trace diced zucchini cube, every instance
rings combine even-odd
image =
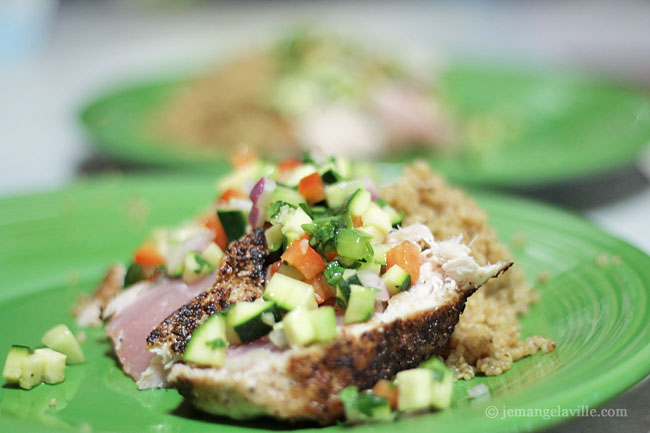
[[[217,212],[218,217],[226,234],[229,243],[230,242],[240,239],[245,234],[248,223],[248,217],[246,213],[240,210],[234,209],[218,209]]]
[[[289,233],[300,234],[304,233],[304,229],[302,227],[303,224],[309,224],[313,221],[302,208],[297,208],[293,213],[285,222],[282,228],[282,233],[285,234]]]
[[[408,290],[410,288],[411,280],[410,274],[398,265],[393,265],[382,275],[382,279],[392,297],[400,292]]]
[[[445,409],[450,406],[453,392],[453,386],[454,380],[452,375],[444,375],[440,382],[434,379],[432,383],[431,394],[431,399],[430,403],[433,408],[440,410]]]
[[[353,424],[362,423],[392,421],[395,417],[387,400],[383,397],[379,396],[368,390],[359,393],[355,386],[348,386],[339,393],[339,397],[344,406],[346,421]]]
[[[212,315],[194,331],[183,356],[184,360],[201,365],[205,365],[220,368],[225,362],[228,343],[226,320],[225,315],[218,313]]]
[[[334,162],[335,168],[338,173],[345,179],[352,177],[352,163],[349,159],[343,158],[337,158]]]
[[[39,384],[44,380],[42,378],[44,366],[44,362],[43,358],[33,353],[32,353],[23,360],[21,374],[19,381],[19,386],[24,389],[28,390]]]
[[[310,317],[315,333],[315,340],[319,342],[325,342],[335,338],[337,334],[336,323],[336,318],[334,308],[330,306],[323,306],[311,311],[310,312]]]
[[[339,255],[354,260],[358,260],[366,258],[370,252],[370,237],[354,229],[343,228],[337,231],[335,242],[336,244],[336,249]]]
[[[367,236],[371,240],[373,244],[380,244],[384,242],[386,238],[386,233],[385,233],[376,227],[372,225],[364,225],[355,229]]]
[[[373,261],[383,266],[387,265],[386,259],[386,255],[389,249],[390,249],[389,245],[385,244],[372,244],[373,252]]]
[[[431,389],[433,380],[431,371],[427,369],[416,368],[416,369],[405,370],[397,373],[396,378],[398,389],[398,411],[413,411],[425,409],[430,406],[431,394]]]
[[[299,207],[299,204],[306,203],[306,199],[297,191],[294,189],[278,185],[275,190],[271,194],[270,203],[278,201],[284,202],[289,204],[295,207]]]
[[[374,289],[354,284],[350,286],[350,294],[348,303],[344,317],[344,323],[347,324],[367,321],[371,317],[374,310],[375,299],[377,291]]]
[[[403,217],[403,211],[399,212],[389,205],[386,205],[381,208],[390,216],[390,217],[392,225],[396,226],[402,223]]]
[[[314,290],[311,285],[279,273],[275,273],[267,285],[263,296],[264,299],[276,302],[278,306],[286,310],[292,310],[301,307],[307,309],[316,309],[318,306],[315,299]]]
[[[358,269],[360,271],[367,270],[371,271],[377,275],[379,275],[381,271],[381,265],[377,263],[371,262],[362,262]]]
[[[345,204],[349,197],[359,189],[363,189],[364,185],[360,180],[354,179],[356,180],[344,181],[329,185],[325,188],[325,192],[327,205],[330,209],[336,209]]]
[[[65,377],[66,359],[66,355],[63,354],[48,348],[41,348],[34,351],[34,355],[40,357],[43,363],[43,369],[42,378],[45,383],[50,384],[56,384],[64,381]]]
[[[363,215],[368,209],[372,201],[371,194],[367,190],[363,189],[358,189],[351,198],[349,204],[349,211],[352,216],[359,217]]]
[[[312,323],[309,311],[305,309],[299,308],[286,314],[283,320],[286,337],[291,345],[304,346],[312,342],[316,339],[316,332]]]
[[[79,344],[75,337],[66,325],[61,324],[61,325],[56,326],[44,334],[41,340],[44,345],[67,356],[67,364],[75,364],[84,363],[86,360]]]
[[[31,350],[27,347],[14,345],[9,350],[2,373],[3,377],[8,384],[16,384],[20,382],[23,360],[31,354]]]
[[[452,371],[437,357],[432,357],[432,358],[420,364],[419,368],[425,368],[431,371],[432,376],[431,401],[431,406],[440,410],[447,408],[450,404],[453,391],[454,376]]]
[[[325,184],[328,185],[336,183],[342,180],[342,177],[332,168],[326,168],[323,170],[321,170],[321,176]]]
[[[208,274],[212,269],[207,260],[195,251],[189,251],[186,255],[183,268],[182,279],[186,282],[191,284]]]
[[[391,218],[389,214],[383,210],[375,203],[371,203],[370,205],[362,217],[363,222],[365,226],[372,226],[376,228],[385,235],[389,232],[392,228]]]
[[[269,252],[274,252],[279,250],[283,246],[283,241],[282,226],[278,224],[279,225],[274,225],[269,228],[265,231],[265,237],[267,245]]]
[[[202,253],[203,258],[207,261],[212,269],[216,269],[220,263],[224,255],[223,251],[216,243],[212,242],[206,248]]]
[[[226,318],[228,338],[230,339],[233,333],[237,335],[236,339],[230,340],[231,343],[246,343],[257,340],[271,331],[275,322],[276,307],[274,302],[263,301],[262,299],[252,302],[241,301],[235,304],[226,314]]]

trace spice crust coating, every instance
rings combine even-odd
[[[175,353],[182,354],[194,330],[210,316],[215,313],[227,309],[231,304],[242,301],[252,301],[262,296],[265,285],[267,260],[269,255],[263,229],[256,229],[239,240],[231,243],[226,252],[219,266],[216,281],[210,289],[201,293],[163,320],[150,334],[147,338],[147,347],[151,348],[166,345]]]

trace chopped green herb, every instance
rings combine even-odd
[[[340,399],[344,406],[355,405],[358,397],[358,391],[356,386],[349,386],[340,391],[339,395],[338,395]]]
[[[199,265],[198,268],[194,270],[194,273],[199,274],[203,273],[206,269],[210,268],[210,264],[209,263],[204,257],[197,253],[194,256],[195,262]]]
[[[387,405],[387,399],[383,397],[376,394],[369,390],[367,390],[359,394],[357,398],[357,407],[360,412],[367,416],[372,417],[375,408],[381,407]]]
[[[284,201],[275,201],[270,204],[268,212],[268,215],[270,215],[271,219],[277,218],[282,208],[282,207],[287,206],[293,209],[296,209],[296,206],[292,204],[288,203]]]
[[[327,263],[327,266],[323,274],[326,279],[328,284],[334,287],[339,286],[343,281],[343,273],[345,272],[345,268],[341,266],[338,261],[332,261]]]
[[[333,212],[325,206],[317,206],[319,205],[310,206],[305,203],[301,203],[300,206],[310,218],[315,219],[330,217],[334,216]]]
[[[374,393],[369,390],[359,392],[355,386],[348,386],[341,391],[338,395],[345,409],[346,416],[350,422],[387,421],[393,419],[394,415],[391,412],[387,399]]]
[[[338,230],[346,227],[346,224],[338,217],[328,217],[315,220],[312,223],[301,226],[310,237],[310,245],[319,252],[324,255],[328,252],[336,250],[335,243]]]

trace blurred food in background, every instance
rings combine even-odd
[[[450,115],[442,105],[432,70],[426,73],[407,66],[405,62],[365,48],[341,37],[302,30],[289,32],[265,48],[246,52],[221,64],[210,74],[190,83],[169,100],[151,119],[151,127],[156,133],[180,143],[199,147],[226,150],[243,143],[263,154],[285,155],[294,154],[299,150],[314,150],[339,156],[364,157],[380,156],[395,151],[415,148],[436,151],[452,151],[454,128]]]
[[[243,145],[262,156],[278,159],[310,151],[351,158],[395,162],[424,159],[446,177],[456,183],[521,188],[580,179],[618,170],[633,163],[650,140],[650,99],[645,91],[612,79],[532,64],[509,64],[466,58],[448,52],[444,69],[437,65],[436,50],[427,49],[424,62],[413,62],[406,47],[392,58],[386,46],[357,44],[341,36],[311,31],[292,31],[257,48],[247,37],[242,37],[239,52],[224,59],[212,72],[197,76],[188,71],[172,77],[152,77],[139,83],[125,84],[88,101],[81,111],[81,121],[97,148],[123,161],[216,173],[228,170],[227,154]]]

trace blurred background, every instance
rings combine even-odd
[[[333,2],[153,0],[2,0],[0,6],[0,197],[58,188],[83,177],[107,171],[139,172],[165,169],[131,161],[101,150],[80,123],[80,111],[91,99],[127,83],[212,71],[214,65],[248,49],[272,44],[279,32],[298,23],[350,37],[372,50],[398,53],[414,64],[437,70],[458,59],[504,67],[525,67],[533,71],[554,70],[599,77],[622,84],[641,95],[650,95],[650,1],[618,1],[512,2],[508,1],[412,2]],[[511,183],[500,188],[561,205],[582,213],[609,231],[650,253],[650,153],[645,148],[624,164],[597,173],[518,186]],[[624,419],[581,419],[553,431],[647,431],[650,424],[647,413],[650,391],[647,383],[609,403],[607,407],[628,407],[630,416]]]

